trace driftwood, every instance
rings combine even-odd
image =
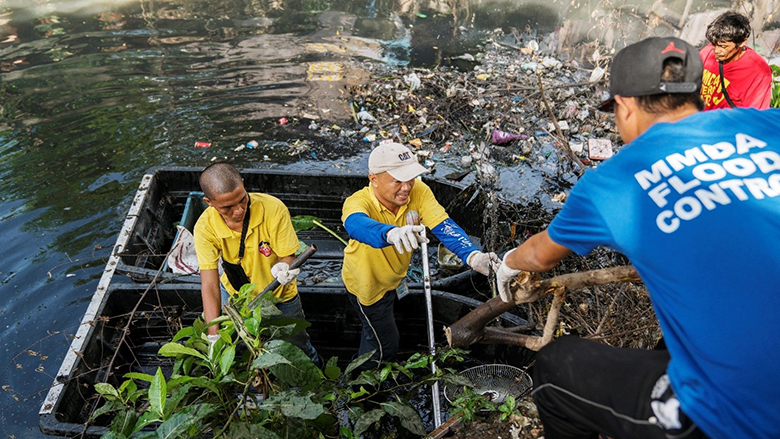
[[[536,351],[551,341],[556,329],[561,306],[565,299],[566,291],[586,287],[613,283],[642,282],[633,266],[629,265],[562,275],[543,280],[538,279],[538,274],[526,272],[521,273],[509,286],[515,300],[515,303],[506,303],[499,297],[493,298],[473,310],[444,330],[450,347],[467,347],[474,343],[518,345]],[[518,304],[532,302],[547,294],[551,294],[555,296],[546,321],[542,337],[517,333],[509,329],[485,326],[501,314]]]

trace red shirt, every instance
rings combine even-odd
[[[771,70],[765,59],[747,46],[745,52],[739,59],[723,64],[723,71],[724,81],[729,97],[737,107],[751,107],[759,109],[766,109],[770,107],[771,97],[772,75]],[[708,44],[700,52],[704,67],[702,82],[701,96],[705,105],[704,111],[730,107],[721,90],[721,85],[718,62],[715,57],[712,45]]]

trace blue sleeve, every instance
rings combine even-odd
[[[374,220],[364,213],[353,213],[346,218],[344,225],[349,237],[363,243],[375,248],[382,248],[390,245],[386,239],[387,232],[395,226],[382,223]]]
[[[456,223],[452,219],[447,218],[431,229],[432,233],[445,245],[445,247],[454,253],[465,263],[470,253],[474,251],[479,251],[479,249],[473,245],[470,239],[464,230]]]

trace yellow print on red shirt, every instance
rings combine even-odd
[[[704,68],[702,80],[701,97],[706,107],[718,106],[725,98],[722,92],[720,75]],[[730,81],[724,78],[724,83],[727,89],[729,85]]]

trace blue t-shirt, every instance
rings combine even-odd
[[[589,170],[572,190],[562,210],[549,225],[548,232],[552,240],[582,255],[601,245],[620,251],[630,259],[647,286],[671,356],[667,372],[684,411],[712,439],[780,437],[780,277],[780,110],[730,109],[695,114],[675,123],[657,123],[597,169]]]

